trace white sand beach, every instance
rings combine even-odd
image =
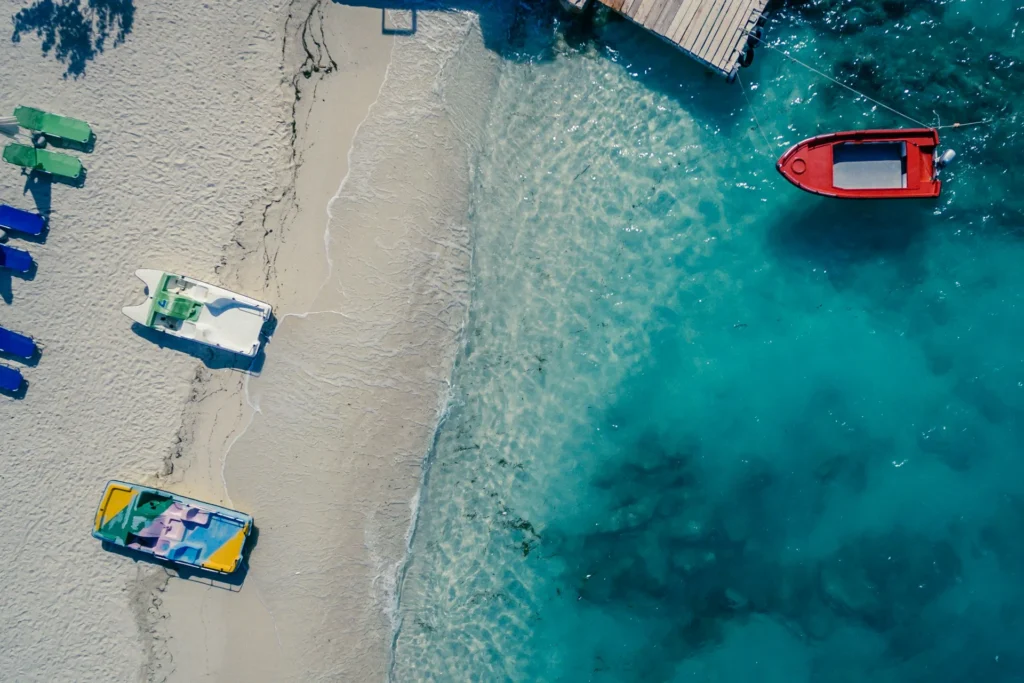
[[[78,78],[62,78],[66,65],[42,53],[36,36],[0,42],[0,99],[9,110],[21,103],[89,120],[97,134],[95,149],[81,156],[89,174],[83,187],[27,181],[14,166],[3,165],[0,202],[51,212],[50,231],[41,242],[7,241],[34,254],[39,269],[30,279],[0,275],[2,325],[32,335],[45,347],[36,366],[22,368],[29,385],[22,398],[0,397],[0,451],[5,461],[0,483],[5,523],[0,530],[5,589],[0,597],[0,671],[4,680],[173,680],[184,681],[381,680],[386,676],[392,633],[391,612],[427,451],[446,402],[448,382],[467,308],[470,249],[466,223],[470,144],[483,111],[452,104],[440,84],[444,72],[476,64],[456,81],[485,94],[493,60],[484,50],[471,14],[432,13],[412,36],[383,35],[381,10],[320,2],[227,2],[137,7],[123,45],[107,41]],[[103,483],[112,477],[156,486],[254,514],[258,532],[246,572],[227,583],[188,573],[177,578],[159,565],[104,551],[88,534]],[[278,323],[254,375],[243,371],[247,363],[198,347],[167,344],[132,330],[120,307],[143,297],[133,271],[142,266],[181,272],[274,304]]]

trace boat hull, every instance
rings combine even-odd
[[[800,189],[823,196],[848,199],[936,198],[941,192],[941,183],[936,176],[935,154],[939,141],[937,129],[883,129],[839,132],[813,137],[796,144],[780,157],[776,165],[780,174]]]

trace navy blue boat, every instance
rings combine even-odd
[[[43,231],[45,224],[45,219],[41,216],[35,213],[15,208],[5,204],[0,204],[0,228],[19,232],[31,235],[38,235]]]
[[[31,269],[33,262],[31,256],[28,252],[0,244],[0,268],[8,268],[18,272],[27,272]]]
[[[11,392],[15,392],[20,389],[24,381],[20,371],[0,364],[0,390]]]
[[[33,339],[22,334],[10,331],[0,326],[0,351],[15,356],[27,359],[31,359],[35,354],[37,350],[37,346]]]

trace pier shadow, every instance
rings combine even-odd
[[[35,0],[31,5],[20,10],[12,18],[13,27],[12,42],[19,43],[24,35],[33,34],[41,40],[41,51],[44,56],[51,55],[65,66],[64,78],[84,75],[88,63],[105,50],[108,45],[115,47],[123,43],[134,24],[134,0]]]
[[[408,27],[402,27],[389,25],[389,20],[388,11],[382,10],[381,14],[381,32],[383,35],[406,36],[410,36],[415,34],[417,29],[417,10],[412,8],[409,12]]]
[[[333,0],[335,4],[381,9],[381,31],[383,35],[410,36],[416,33],[421,14],[449,12],[471,12],[478,15],[484,46],[507,59],[538,61],[548,61],[554,57],[554,33],[560,19],[569,19],[569,14],[560,8],[555,0],[521,0],[517,1],[487,0]],[[550,40],[535,40],[542,35],[551,36]],[[396,14],[390,20],[387,15],[389,11]]]
[[[185,580],[198,582],[216,588],[233,592],[240,591],[248,572],[250,555],[258,543],[259,529],[254,523],[249,537],[243,550],[242,562],[236,571],[228,575],[218,573],[191,566],[177,564],[148,553],[103,541],[101,544],[104,550],[132,560],[162,567],[169,576]]]
[[[735,115],[746,107],[740,85],[728,83],[722,75],[702,65],[671,44],[621,16],[592,2],[582,13],[571,13],[554,0],[501,1],[467,0],[332,0],[337,4],[381,9],[382,15],[382,32],[397,35],[413,35],[422,14],[434,12],[468,11],[478,15],[484,46],[506,60],[540,63],[553,60],[561,53],[589,52],[593,47],[604,58],[620,63],[634,73],[634,78],[646,87],[678,101],[703,122],[723,128],[749,124],[748,117]],[[387,18],[388,11],[408,14],[408,20],[396,29]]]
[[[225,369],[233,370],[256,376],[260,376],[265,360],[265,350],[270,336],[265,332],[261,332],[262,343],[256,357],[250,357],[217,348],[192,340],[173,336],[134,322],[131,330],[140,337],[160,347],[188,354],[201,361],[210,370]],[[276,321],[273,317],[263,326],[266,331],[270,325],[276,325]]]
[[[681,51],[680,49],[630,21],[609,11],[601,20],[593,20],[592,28],[578,28],[576,32],[578,42],[593,41],[611,59],[627,68],[633,75],[634,80],[648,89],[676,101],[699,121],[726,130],[750,124],[740,83],[729,83],[723,75],[710,69]],[[740,78],[748,77],[749,70],[741,69]]]

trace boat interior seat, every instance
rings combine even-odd
[[[907,186],[906,142],[894,142],[861,143],[847,142],[835,144],[833,148],[833,186],[843,189],[901,189]]]

